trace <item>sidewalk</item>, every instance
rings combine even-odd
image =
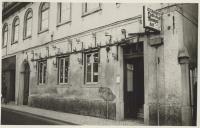
[[[14,110],[28,113],[40,116],[41,117],[49,118],[55,120],[57,120],[65,122],[69,122],[74,124],[83,125],[120,125],[137,126],[144,126],[143,122],[131,120],[120,121],[105,119],[88,116],[79,115],[67,113],[54,111],[50,110],[43,109],[26,106],[22,105],[18,106],[19,105],[10,104],[4,105],[6,104],[1,104],[2,109],[3,108],[6,108]]]

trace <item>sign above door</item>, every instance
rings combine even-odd
[[[150,31],[159,32],[161,31],[161,13],[150,8],[146,6],[143,6],[143,24],[144,28],[150,30]]]

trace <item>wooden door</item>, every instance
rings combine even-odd
[[[143,62],[143,58],[141,57],[139,58],[137,58],[125,59],[124,70],[124,105],[125,118],[136,118],[140,108],[142,108],[144,103],[144,75]]]
[[[29,84],[30,70],[29,64],[27,64],[29,63],[25,64],[24,77],[24,91],[23,104],[26,105],[28,104],[29,90]]]

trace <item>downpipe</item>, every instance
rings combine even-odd
[[[159,127],[160,123],[160,109],[159,98],[159,94],[158,81],[158,65],[160,61],[158,55],[158,47],[154,47],[156,48],[156,56],[155,54],[156,61],[155,59],[156,65],[156,85],[157,99],[157,124]]]

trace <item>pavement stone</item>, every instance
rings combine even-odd
[[[136,120],[127,120],[119,121],[107,119],[100,118],[88,116],[74,114],[61,112],[49,110],[37,108],[27,106],[23,105],[7,104],[1,104],[1,107],[4,108],[10,109],[14,110],[28,113],[36,115],[43,117],[48,118],[65,122],[69,122],[74,124],[83,125],[118,125],[135,126],[144,126],[144,123],[140,121]]]

